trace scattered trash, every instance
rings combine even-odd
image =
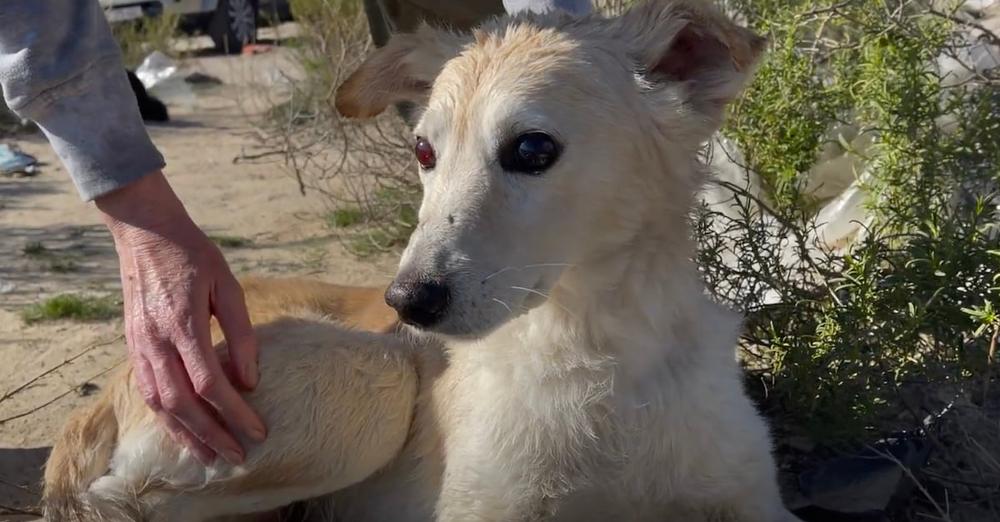
[[[158,51],[154,51],[145,58],[142,63],[135,71],[135,75],[141,82],[150,96],[154,96],[163,102],[172,106],[187,106],[192,107],[196,104],[195,96],[191,84],[186,82],[180,73],[180,68],[174,60]]]
[[[853,515],[874,516],[885,513],[893,502],[907,499],[913,492],[914,484],[909,474],[916,475],[926,463],[930,452],[930,445],[922,436],[904,433],[877,442],[859,454],[833,459],[803,473],[799,477],[799,488],[802,495],[808,502],[808,506],[829,512]]]
[[[149,121],[164,122],[169,121],[169,114],[166,105],[158,99],[149,95],[143,84],[133,72],[127,71],[128,77],[133,91],[136,97],[141,116],[144,121]]]
[[[189,84],[198,85],[221,85],[224,83],[219,78],[196,71],[191,73],[184,78],[184,81]]]
[[[243,46],[242,51],[242,55],[254,55],[269,52],[274,49],[272,45],[262,44],[249,44]]]
[[[159,51],[154,51],[146,57],[136,70],[135,75],[142,83],[146,89],[151,89],[160,83],[177,73],[178,69],[176,62]]]
[[[15,145],[9,144],[0,144],[0,175],[7,176],[32,176],[36,174],[38,161],[35,157],[24,153]]]
[[[16,285],[12,282],[0,279],[0,294],[5,294],[13,292],[16,288]]]

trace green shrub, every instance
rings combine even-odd
[[[116,298],[109,296],[100,297],[72,294],[61,294],[21,310],[21,316],[25,323],[31,324],[44,321],[51,321],[68,319],[78,321],[96,321],[112,319],[121,316],[121,304]]]
[[[208,235],[209,239],[221,247],[226,248],[245,248],[253,245],[253,240],[242,236],[220,235]]]
[[[997,190],[1000,185],[1000,113],[995,78],[978,78],[960,88],[947,85],[929,66],[938,55],[955,49],[956,22],[911,2],[873,0],[829,1],[746,0],[736,7],[756,29],[768,35],[773,46],[746,95],[733,108],[725,133],[739,144],[750,168],[761,176],[777,228],[766,223],[770,218],[745,205],[736,218],[706,209],[699,214],[700,266],[715,295],[748,315],[744,340],[751,361],[765,376],[770,399],[803,430],[822,442],[858,436],[904,411],[900,390],[907,386],[945,384],[967,395],[996,379],[990,352],[999,325],[994,311],[1000,298]],[[808,241],[815,227],[815,200],[803,190],[803,178],[829,139],[827,129],[846,122],[871,135],[874,144],[864,152],[870,218],[862,239],[843,252],[819,251]],[[955,125],[938,124],[953,114]],[[778,295],[778,300],[764,301],[764,295]],[[794,251],[792,263],[782,252]]]
[[[346,228],[361,223],[364,218],[363,212],[359,208],[344,207],[333,210],[327,217],[327,221],[330,226],[336,228]]]
[[[172,39],[177,36],[180,19],[178,14],[167,12],[155,17],[146,17],[136,20],[112,24],[112,31],[122,51],[123,62],[127,68],[134,70],[143,60],[147,55],[154,51],[158,51],[169,56],[173,56]]]

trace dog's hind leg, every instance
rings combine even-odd
[[[146,521],[197,521],[270,510],[298,501],[343,489],[370,476],[394,459],[407,440],[417,391],[417,377],[408,346],[394,336],[350,331],[324,320],[286,319],[256,328],[260,349],[261,382],[256,390],[245,397],[269,427],[268,439],[259,445],[243,441],[248,450],[245,463],[235,467],[219,460],[206,468],[170,438],[148,410],[126,374],[115,380],[99,403],[99,414],[85,413],[67,427],[57,445],[46,473],[46,510],[49,522]]]

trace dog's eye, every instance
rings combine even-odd
[[[500,165],[507,171],[531,174],[540,174],[552,166],[559,157],[560,148],[553,138],[546,133],[535,131],[520,135],[503,148],[500,155]]]
[[[436,155],[434,150],[430,143],[423,137],[417,137],[414,147],[414,152],[417,160],[421,167],[426,170],[433,169],[436,164]]]

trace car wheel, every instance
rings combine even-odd
[[[254,42],[256,37],[259,0],[219,0],[217,7],[209,25],[209,33],[217,49],[221,52],[229,54],[240,53],[244,45]]]

